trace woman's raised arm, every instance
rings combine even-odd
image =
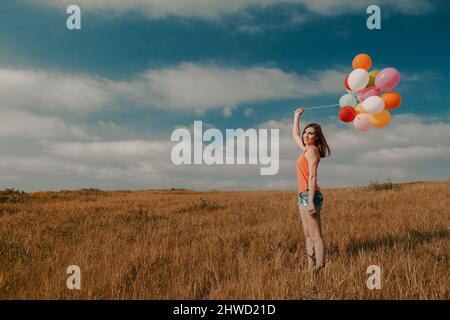
[[[293,138],[296,142],[302,151],[305,150],[305,146],[303,145],[302,138],[300,132],[300,122],[301,116],[304,111],[304,109],[305,108],[301,107],[296,110],[295,109],[294,117],[294,121],[292,134]]]

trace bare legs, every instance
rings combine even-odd
[[[308,267],[311,271],[314,268],[316,261],[314,247],[313,243],[309,236],[307,236],[306,239],[306,246],[308,258]]]
[[[308,269],[312,272],[313,282],[313,289],[316,285],[316,277],[319,270],[324,267],[324,244],[322,235],[320,215],[320,209],[316,209],[317,213],[315,216],[312,216],[306,212],[306,208],[299,205],[300,214],[304,233],[306,240],[306,246],[308,257]]]

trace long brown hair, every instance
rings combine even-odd
[[[324,136],[320,125],[316,123],[309,123],[304,129],[302,133],[302,143],[305,147],[305,144],[303,140],[303,135],[305,132],[307,128],[312,127],[314,128],[316,137],[315,143],[314,143],[318,148],[320,155],[321,158],[327,157],[331,155],[331,150]]]

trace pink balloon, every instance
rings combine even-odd
[[[400,79],[400,75],[399,71],[394,68],[385,68],[378,73],[375,79],[375,87],[381,90],[389,90],[393,88],[399,83]]]
[[[373,87],[368,87],[361,90],[357,92],[357,99],[362,102],[363,101],[367,98],[371,96],[381,96],[381,91],[378,89],[372,86]]]
[[[353,123],[356,129],[359,131],[363,132],[369,130],[372,126],[372,124],[369,119],[369,115],[366,113],[361,113],[354,118]]]

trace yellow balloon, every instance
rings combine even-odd
[[[368,87],[375,86],[375,79],[377,75],[379,72],[379,70],[374,70],[369,72],[369,82],[367,86]]]
[[[378,127],[383,128],[389,124],[390,122],[391,116],[389,112],[390,111],[384,110],[380,113],[376,114],[370,114],[369,119],[369,120],[372,124],[373,125]]]
[[[357,105],[355,109],[355,110],[357,114],[364,113],[365,113],[365,111],[361,103]]]

